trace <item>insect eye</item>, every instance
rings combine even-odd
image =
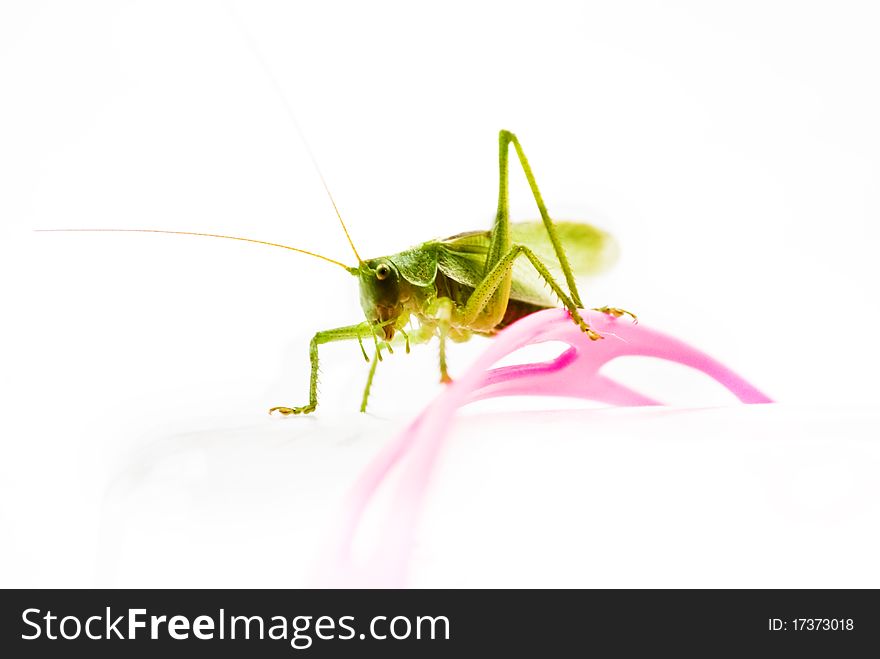
[[[387,264],[383,263],[377,266],[376,271],[376,275],[379,280],[384,280],[392,273],[390,268]]]

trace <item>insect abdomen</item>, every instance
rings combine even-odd
[[[497,330],[502,329],[522,318],[533,313],[550,308],[522,301],[517,300],[510,298],[503,317],[496,327]]]

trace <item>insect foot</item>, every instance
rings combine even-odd
[[[605,338],[593,329],[581,318],[579,314],[576,315],[570,312],[569,313],[570,317],[587,336],[593,341]]]
[[[624,315],[628,315],[632,318],[634,323],[637,324],[638,320],[636,314],[624,309],[614,307],[604,306],[602,307],[592,309],[594,310],[618,318]]]
[[[291,408],[282,406],[272,407],[269,411],[270,415],[277,412],[283,416],[303,414],[307,414],[312,412],[316,409],[315,405],[310,404],[305,406]]]

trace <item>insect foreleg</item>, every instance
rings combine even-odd
[[[498,212],[487,262],[486,271],[505,255],[509,247],[508,186],[508,167],[509,143],[513,145],[539,210],[541,217],[562,270],[574,305],[579,308],[583,306],[581,301],[570,265],[556,231],[555,225],[550,217],[528,161],[516,136],[508,131],[502,130],[499,135],[499,160],[500,180]]]
[[[399,327],[398,332],[405,337],[405,351],[408,355],[410,352],[410,341],[409,334]]]
[[[364,335],[373,333],[372,327],[368,321],[354,325],[316,332],[310,343],[310,356],[311,368],[309,392],[309,401],[307,405],[296,407],[286,407],[282,406],[274,407],[269,410],[270,414],[276,411],[283,415],[300,414],[307,414],[315,410],[317,403],[318,360],[318,346],[325,343],[347,340],[359,340]]]
[[[361,402],[360,412],[365,413],[371,389],[372,384],[378,363],[380,359],[380,348],[377,344],[375,353],[371,363]]]
[[[488,304],[497,304],[493,296],[504,279],[510,272],[517,257],[525,255],[539,274],[548,284],[569,312],[574,322],[593,340],[603,338],[598,333],[592,330],[580,314],[578,305],[568,296],[543,263],[528,247],[521,245],[514,245],[507,253],[486,275],[483,280],[474,290],[463,308],[456,309],[453,315],[453,324],[467,326],[474,323],[480,314],[486,309]],[[503,300],[505,306],[508,300]]]

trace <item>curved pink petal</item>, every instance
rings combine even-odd
[[[610,335],[604,340],[592,341],[572,322],[566,310],[554,309],[530,315],[501,332],[468,371],[450,385],[388,445],[363,473],[350,494],[338,535],[319,572],[320,585],[346,586],[398,587],[404,585],[418,518],[433,469],[452,419],[460,407],[470,402],[494,397],[515,395],[576,397],[620,406],[655,405],[660,403],[599,373],[602,366],[617,357],[637,355],[660,358],[699,370],[718,381],[745,403],[769,403],[771,399],[719,362],[679,340],[628,320],[595,313],[590,315],[591,326],[600,333]],[[382,482],[404,456],[408,459],[402,467],[393,502],[394,509],[384,521],[381,547],[374,548],[365,561],[357,562],[353,559],[352,546],[365,511]],[[492,368],[503,357],[527,345],[547,341],[561,341],[571,346],[555,359],[547,362]]]

